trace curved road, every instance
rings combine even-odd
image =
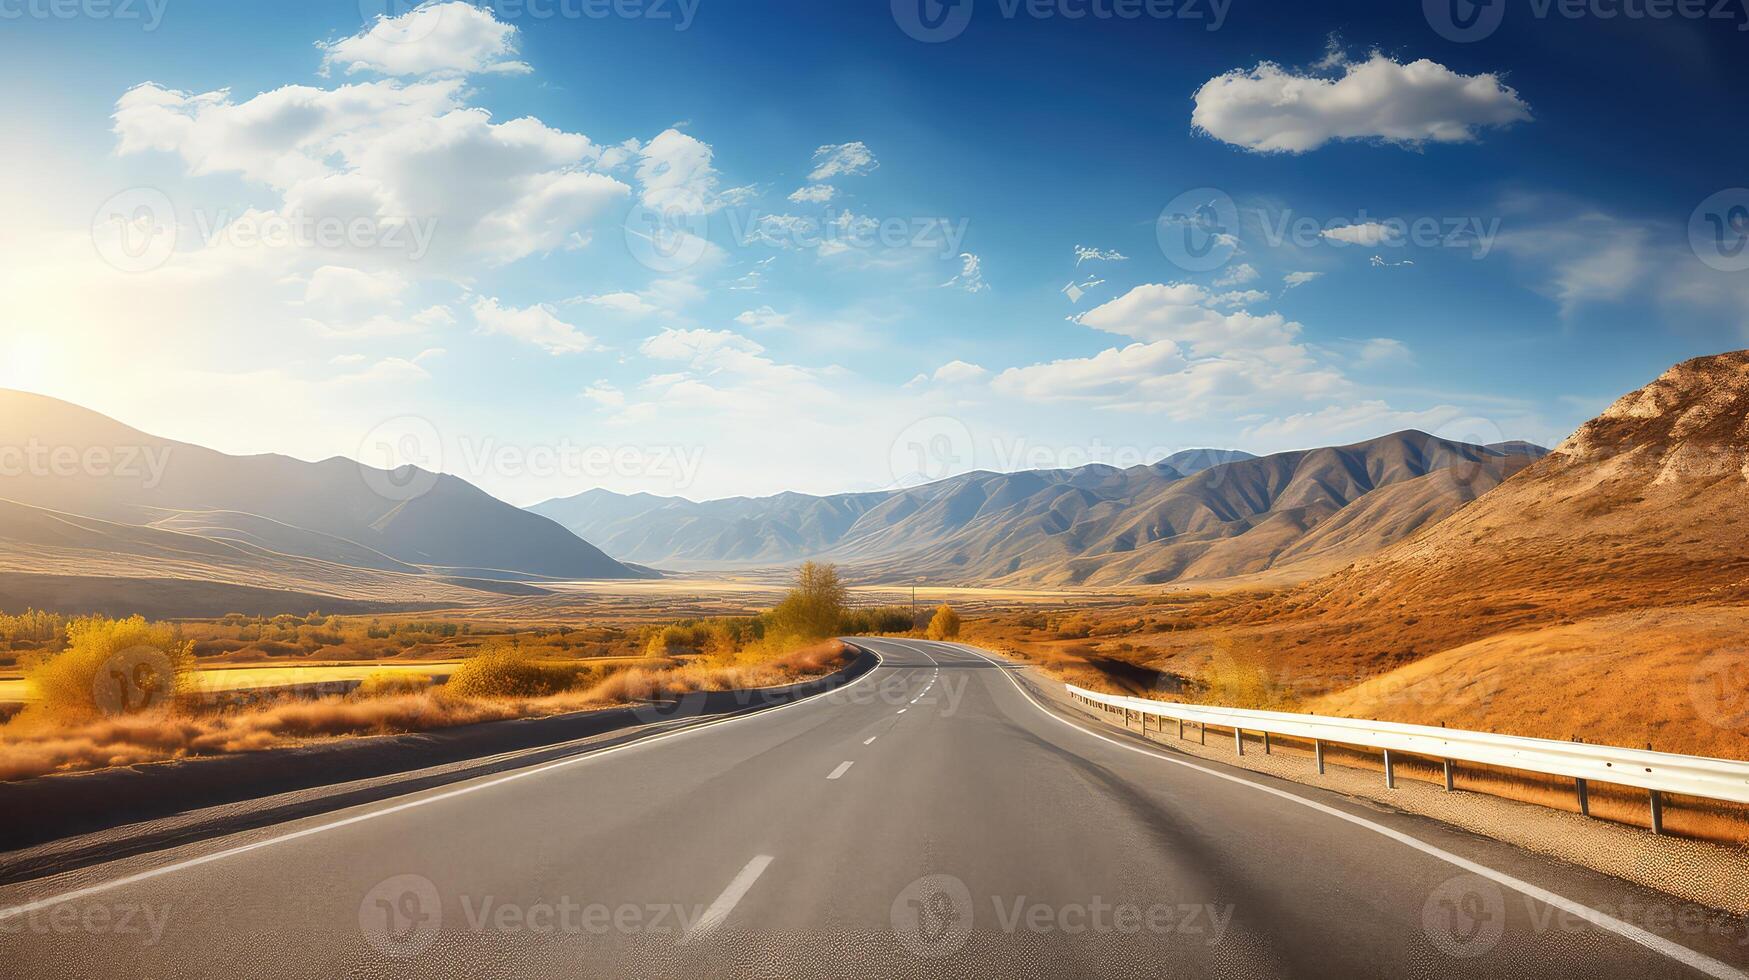
[[[0,962],[11,977],[739,976],[1235,976],[1239,977],[1734,976],[1748,959],[1734,920],[1679,909],[1668,898],[1428,821],[1191,758],[1043,705],[1002,666],[958,644],[869,639],[884,663],[852,685],[814,699],[609,750],[0,889]]]

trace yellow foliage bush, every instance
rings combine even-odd
[[[192,643],[184,640],[177,626],[149,623],[141,616],[120,620],[96,616],[75,619],[66,626],[66,646],[62,651],[23,658],[24,678],[36,697],[31,712],[67,718],[132,713],[165,704],[188,685],[194,664]]]
[[[961,619],[959,615],[951,606],[942,605],[936,611],[927,628],[927,637],[932,640],[945,640],[958,638],[961,628]]]
[[[595,668],[587,666],[550,666],[541,664],[527,651],[502,644],[492,644],[456,668],[445,685],[445,692],[458,697],[545,697],[575,688],[596,676]]]

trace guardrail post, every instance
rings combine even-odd
[[[1316,769],[1317,773],[1321,775],[1325,774],[1324,746],[1322,740],[1314,739],[1313,743]]]
[[[1234,732],[1235,738],[1235,746],[1237,755],[1244,756],[1244,747],[1242,729],[1235,726]]]
[[[1449,792],[1454,790],[1454,765],[1450,759],[1444,759],[1443,764],[1445,790]]]
[[[1268,755],[1272,754],[1272,748],[1271,735],[1267,730],[1263,734],[1263,741],[1265,754]]]
[[[1180,740],[1184,740],[1184,720],[1180,718],[1177,719],[1178,737]]]
[[[1650,790],[1650,813],[1651,829],[1654,834],[1663,834],[1663,808],[1661,794],[1659,790]]]
[[[1386,785],[1388,789],[1395,789],[1394,762],[1390,749],[1383,750],[1384,766]]]
[[[1206,724],[1199,721],[1198,725],[1200,744],[1206,746]]]

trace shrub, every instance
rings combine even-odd
[[[430,675],[396,671],[379,671],[366,677],[352,693],[355,698],[364,699],[420,693],[430,688],[435,681]]]
[[[592,668],[585,666],[550,666],[539,664],[528,651],[498,644],[484,648],[476,655],[458,666],[445,686],[446,691],[459,697],[543,697],[571,689],[593,676]]]
[[[1289,686],[1278,682],[1265,667],[1258,656],[1227,641],[1218,641],[1213,656],[1201,676],[1201,688],[1194,700],[1200,703],[1259,710],[1295,710],[1298,700]]]
[[[95,616],[76,619],[66,626],[67,642],[64,651],[25,658],[24,677],[38,699],[31,709],[62,717],[87,717],[102,714],[129,713],[164,704],[186,686],[194,663],[192,644],[184,641],[178,628],[165,624],[152,624],[138,616],[123,620]]]
[[[932,640],[943,640],[956,638],[960,635],[961,621],[959,614],[948,605],[942,605],[936,611],[927,628],[927,637]]]
[[[914,625],[910,610],[906,607],[891,606],[851,611],[845,615],[839,633],[852,635],[910,632]]]

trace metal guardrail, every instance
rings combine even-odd
[[[1588,786],[1594,781],[1649,791],[1652,831],[1662,833],[1662,797],[1664,792],[1749,805],[1749,762],[1418,725],[1281,712],[1182,704],[1098,693],[1068,685],[1072,697],[1113,713],[1123,712],[1127,726],[1135,715],[1146,732],[1149,717],[1177,721],[1179,737],[1184,737],[1184,724],[1195,724],[1204,743],[1208,726],[1233,730],[1236,754],[1245,754],[1244,732],[1263,734],[1266,753],[1273,735],[1312,741],[1317,771],[1323,774],[1325,742],[1381,750],[1387,787],[1395,788],[1394,753],[1443,761],[1446,790],[1453,789],[1454,763],[1471,763],[1574,779],[1580,813],[1589,815]]]

